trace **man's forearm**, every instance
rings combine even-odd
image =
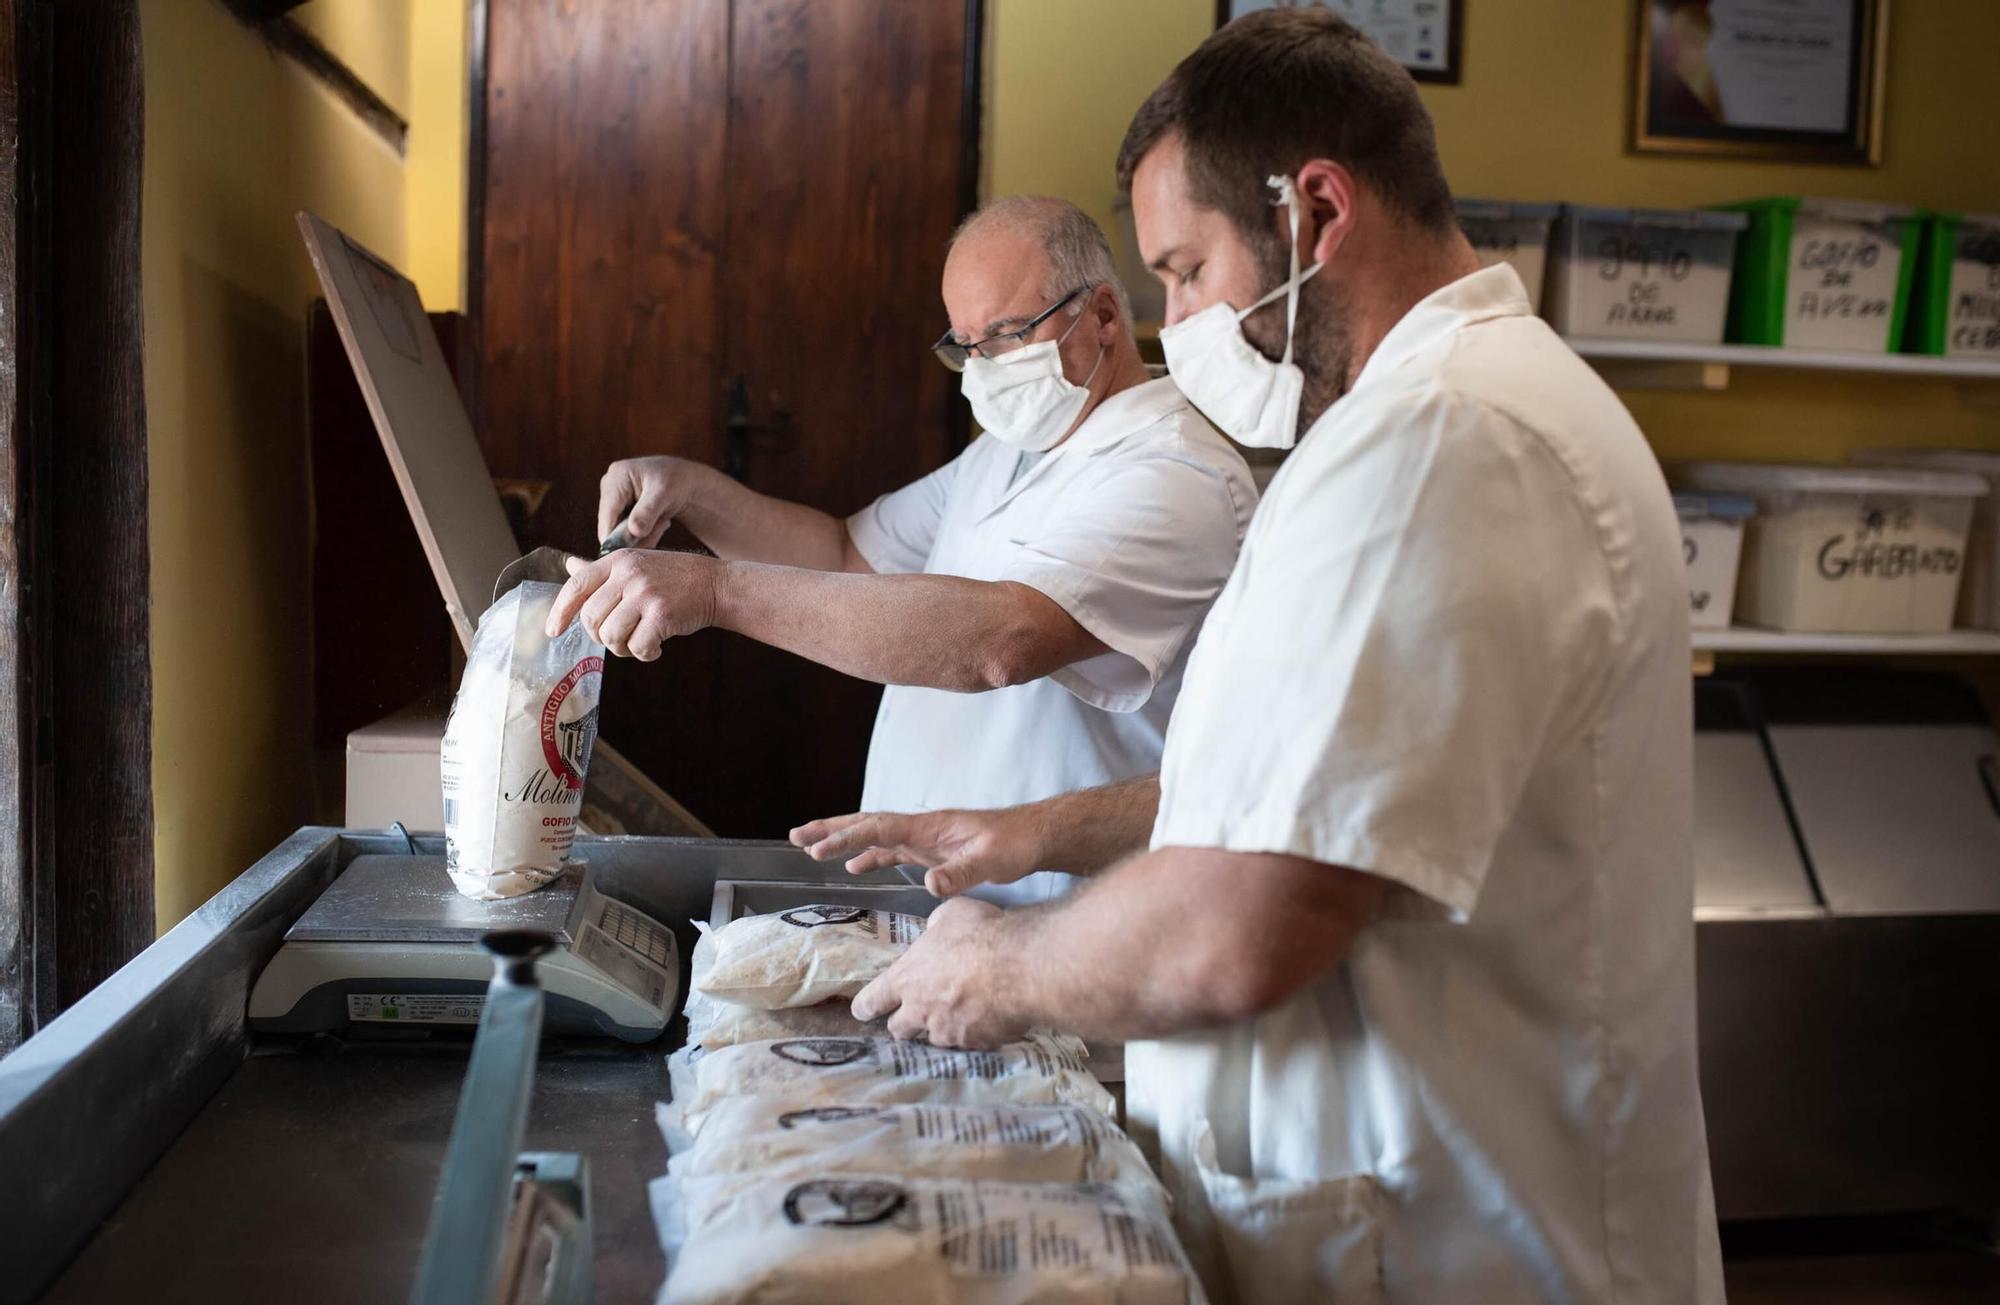
[[[1090,789],[1073,791],[1014,809],[1034,831],[1039,850],[1038,865],[1080,875],[1093,875],[1146,847],[1158,809],[1159,783],[1157,774]]]
[[[689,500],[676,519],[721,558],[827,571],[867,573],[871,569],[854,548],[843,520],[814,508],[755,492],[714,468],[703,467],[691,473],[699,477]]]
[[[966,692],[982,691],[1046,673],[1091,650],[1051,647],[1063,641],[1034,605],[1045,604],[1068,622],[1050,600],[1021,585],[928,574],[888,575],[837,574],[744,562],[719,564],[716,580],[715,624],[797,654],[850,675],[884,684],[914,685]],[[1071,623],[1076,639],[1094,643]]]
[[[977,959],[974,981],[991,987],[1023,1026],[1057,1028],[1089,1039],[1123,1041],[1164,1036],[1250,1017],[1284,999],[1342,958],[1379,897],[1380,882],[1333,867],[1316,867],[1288,858],[1237,855],[1205,849],[1167,848],[1125,861],[1061,901],[1007,912],[996,921]]]

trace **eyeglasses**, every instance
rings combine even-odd
[[[962,372],[969,357],[975,355],[990,359],[999,357],[1023,347],[1031,336],[1045,321],[1080,295],[1095,287],[1081,286],[1065,295],[1020,328],[991,336],[977,342],[959,343],[948,330],[932,347],[933,354],[952,372]]]

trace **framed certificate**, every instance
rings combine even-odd
[[[1868,165],[1880,163],[1889,0],[1633,0],[1636,22],[1632,145],[1636,150]]]
[[[1343,16],[1385,49],[1420,81],[1453,84],[1460,82],[1460,38],[1465,0],[1310,0]],[[1307,0],[1217,0],[1217,26],[1254,10],[1299,6]]]

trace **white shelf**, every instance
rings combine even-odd
[[[1568,337],[1567,342],[1617,387],[1719,390],[1728,386],[1732,367],[1875,375],[1950,382],[1982,397],[2000,391],[2000,361],[1883,353],[1851,353],[1790,349],[1754,345],[1661,343],[1628,340]]]
[[[1878,373],[1969,380],[2000,380],[2000,361],[1905,354],[1851,353],[1789,349],[1755,345],[1663,343],[1630,340],[1566,337],[1567,343],[1581,355],[1591,359],[1720,364],[1778,368]]]
[[[1736,626],[1726,630],[1693,631],[1693,647],[1696,652],[1849,655],[1977,655],[2000,654],[2000,632],[1957,630],[1942,634],[1928,635],[1793,633]]]

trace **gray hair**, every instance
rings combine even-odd
[[[1107,237],[1098,223],[1080,208],[1067,200],[1047,196],[1016,195],[993,200],[965,219],[953,233],[950,245],[972,236],[1001,231],[1035,241],[1046,253],[1049,265],[1048,280],[1043,287],[1044,296],[1052,301],[1081,287],[1110,285],[1127,332],[1133,323],[1128,295],[1118,276]],[[1085,305],[1081,296],[1065,310],[1072,316],[1081,314]]]

